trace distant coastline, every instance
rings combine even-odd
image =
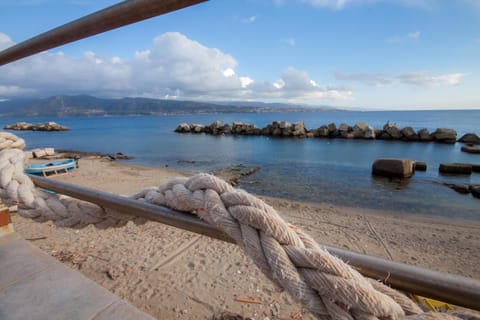
[[[173,115],[196,114],[235,113],[257,113],[280,112],[308,112],[339,111],[343,110],[325,106],[311,107],[296,104],[249,102],[203,102],[159,99],[137,98],[105,99],[86,95],[79,95],[75,96],[55,96],[39,99],[29,98],[22,98],[0,101],[0,117],[30,117],[53,116],[63,117],[70,116],[105,116],[128,115]]]

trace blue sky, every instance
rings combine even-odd
[[[202,4],[112,31],[54,49],[0,68],[0,99],[18,96],[47,96],[61,94],[89,94],[101,97],[136,96],[188,100],[251,100],[337,106],[355,109],[480,109],[480,0],[212,0]],[[117,1],[71,0],[65,1],[43,0],[26,0],[8,1],[0,0],[0,50],[79,17],[111,5]]]

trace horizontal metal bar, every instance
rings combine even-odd
[[[130,24],[200,3],[209,0],[128,0],[120,3],[81,18],[51,30],[4,50],[0,52],[0,66],[20,59],[55,47]]]
[[[480,281],[473,279],[426,269],[353,252],[329,246],[321,245],[331,253],[339,257],[357,269],[362,274],[382,281],[398,289],[480,311]],[[90,202],[95,203],[100,206],[116,210],[152,220],[228,242],[234,243],[233,239],[193,215],[175,211],[162,207],[104,192],[32,175],[28,175],[38,187],[43,188]]]

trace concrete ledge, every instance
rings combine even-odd
[[[99,320],[118,319],[153,319],[152,317],[137,309],[89,279],[65,266],[28,242],[20,238],[16,233],[0,237],[0,319],[4,320],[23,319],[67,319],[90,320],[95,319]]]

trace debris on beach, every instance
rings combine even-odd
[[[73,267],[80,269],[82,268],[82,266],[86,259],[86,257],[79,253],[66,250],[62,250],[60,251],[52,251],[51,255],[61,262],[65,263]]]
[[[225,311],[218,315],[213,315],[212,320],[252,320],[252,318],[248,317],[244,317],[238,314],[233,313],[231,312]]]
[[[256,298],[250,297],[240,297],[236,295],[235,296],[235,301],[237,302],[253,304],[262,304],[262,302],[255,299]]]

